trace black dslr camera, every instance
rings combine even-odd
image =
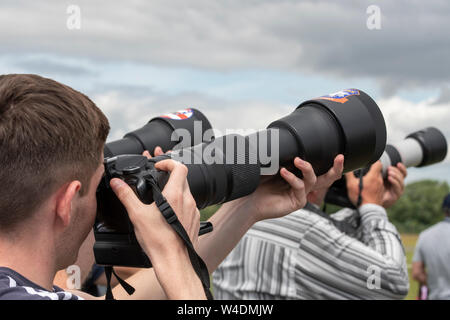
[[[157,170],[154,166],[156,162],[169,157],[165,156],[149,159],[144,156],[136,155],[120,155],[115,157],[109,158],[104,161],[105,169],[105,174],[102,179],[97,192],[98,205],[97,218],[97,222],[94,229],[96,240],[94,247],[95,259],[103,264],[108,265],[123,265],[133,267],[151,267],[151,263],[146,255],[142,250],[135,236],[133,226],[124,207],[110,188],[110,181],[114,178],[119,178],[126,182],[134,191],[140,200],[145,204],[151,204],[153,200],[152,184],[156,184],[162,191],[169,178],[169,173]],[[212,230],[212,225],[209,223],[202,223],[200,231],[200,235]]]
[[[100,183],[97,193],[97,201],[98,205],[97,216],[97,221],[94,229],[96,241],[94,248],[95,257],[96,261],[106,265],[116,265],[121,264],[134,267],[150,267],[151,263],[146,255],[140,247],[135,236],[133,226],[123,205],[115,195],[110,187],[110,181],[114,178],[119,178],[125,181],[134,190],[138,197],[143,203],[148,204],[153,203],[151,188],[149,182],[151,178],[154,181],[160,181],[162,186],[168,181],[168,174],[164,172],[159,171],[154,168],[154,162],[144,156],[136,155],[119,155],[119,156],[108,158],[104,161],[105,169],[105,173]]]

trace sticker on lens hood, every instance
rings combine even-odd
[[[340,103],[344,103],[348,101],[348,97],[355,95],[359,95],[360,94],[359,90],[353,89],[345,89],[347,90],[343,90],[327,95],[316,98],[317,99],[323,99]]]
[[[175,112],[160,116],[163,118],[166,118],[174,120],[184,120],[189,118],[193,115],[193,111],[191,108],[187,108],[187,109],[180,110]]]

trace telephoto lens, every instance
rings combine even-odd
[[[153,118],[145,125],[141,128],[126,134],[123,138],[118,140],[107,143],[104,148],[104,154],[105,158],[111,157],[124,154],[142,154],[145,149],[151,152],[159,145],[164,151],[187,147],[204,142],[210,142],[214,138],[211,125],[207,118],[199,110],[192,108],[188,108],[182,110]]]
[[[429,127],[422,130],[409,134],[404,140],[394,144],[388,144],[385,151],[380,159],[383,167],[383,175],[386,176],[387,169],[390,165],[394,166],[401,161],[406,167],[422,167],[431,165],[443,161],[447,154],[447,142],[445,137],[441,131],[433,127]]]
[[[406,167],[423,167],[444,161],[447,154],[447,142],[445,137],[441,131],[433,127],[429,127],[410,134],[403,140],[397,143],[387,145],[385,150],[380,159],[382,166],[382,175],[386,179],[388,166],[396,166],[399,162],[403,163]],[[348,198],[345,177],[332,184],[326,196],[325,202],[343,207],[356,208]],[[370,167],[367,167],[354,174],[358,177],[367,173]]]
[[[334,159],[339,153],[345,156],[344,172],[351,171],[371,164],[378,160],[386,146],[386,128],[384,118],[377,104],[363,91],[356,89],[347,89],[332,94],[319,97],[302,103],[289,115],[271,123],[266,130],[257,132],[247,137],[258,146],[258,159],[263,168],[262,174],[274,174],[273,169],[278,170],[279,165],[288,167],[297,156],[311,163],[317,176],[324,174],[333,166]],[[272,155],[265,158],[265,151]],[[273,135],[279,138],[272,139]]]

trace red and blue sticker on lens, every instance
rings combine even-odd
[[[355,95],[359,95],[360,93],[358,90],[354,89],[346,89],[334,93],[316,98],[317,99],[323,99],[332,101],[340,103],[344,103],[348,101],[348,97]]]
[[[193,114],[193,110],[191,108],[187,108],[187,109],[180,110],[175,112],[160,116],[163,118],[166,118],[174,120],[182,120],[190,118]]]

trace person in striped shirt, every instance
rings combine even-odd
[[[308,204],[302,209],[281,218],[262,221],[253,226],[213,274],[213,291],[216,299],[401,299],[408,293],[409,285],[405,254],[399,234],[394,225],[389,222],[385,208],[391,206],[403,193],[406,168],[402,163],[388,169],[388,177],[384,182],[381,173],[381,162],[376,162],[363,180],[363,188],[361,194],[361,205],[358,210],[342,209],[329,217],[319,210],[319,205],[323,202],[327,189],[319,190],[308,195]],[[353,203],[357,202],[359,191],[359,179],[348,173],[346,177],[349,197]]]

